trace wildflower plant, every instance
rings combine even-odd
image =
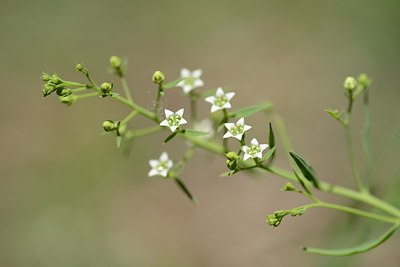
[[[122,89],[116,88],[112,82],[106,81],[98,84],[83,64],[76,64],[76,70],[84,76],[87,81],[81,82],[68,81],[55,74],[44,73],[41,78],[44,83],[42,91],[44,97],[56,94],[61,102],[69,106],[91,97],[111,98],[132,110],[125,117],[117,121],[106,119],[102,126],[105,132],[115,136],[118,148],[126,140],[130,140],[160,132],[167,132],[164,143],[176,138],[186,141],[187,149],[179,161],[173,163],[166,152],[162,152],[159,159],[149,159],[149,177],[160,176],[173,181],[192,202],[198,202],[180,176],[183,169],[197,150],[201,149],[225,158],[227,171],[219,176],[224,177],[231,176],[240,172],[246,172],[252,175],[262,172],[267,172],[286,180],[282,191],[292,192],[304,196],[311,203],[284,210],[278,210],[266,215],[266,223],[273,227],[278,227],[288,215],[293,217],[302,215],[311,208],[327,208],[355,215],[389,225],[388,230],[376,239],[349,248],[327,249],[303,247],[304,251],[323,255],[340,256],[350,255],[369,251],[386,241],[400,226],[400,209],[372,194],[370,190],[372,155],[370,147],[370,133],[369,94],[371,79],[365,74],[360,74],[358,78],[346,77],[343,86],[348,105],[344,110],[326,109],[327,113],[343,127],[346,138],[349,163],[356,188],[348,188],[326,182],[319,177],[312,166],[304,157],[285,146],[287,136],[281,123],[274,114],[271,103],[264,103],[242,108],[234,108],[230,102],[235,95],[234,91],[225,93],[221,87],[208,93],[201,93],[198,88],[205,85],[201,79],[202,71],[198,69],[193,71],[182,69],[179,78],[168,82],[163,72],[155,71],[151,77],[156,87],[155,105],[150,109],[145,108],[134,100],[126,80],[127,61],[113,55],[109,61],[109,68],[120,80]],[[360,166],[356,162],[351,131],[354,102],[362,98],[364,117],[363,144],[364,144],[365,166]],[[160,100],[176,87],[182,87],[185,95],[189,98],[190,108],[190,116],[184,117],[184,108],[179,109],[175,112],[168,109],[160,110]],[[251,132],[252,126],[245,124],[245,118],[261,112],[266,113],[272,122],[266,125],[256,125],[264,128],[269,134],[259,141],[254,138],[247,142],[247,137]],[[290,161],[291,169],[287,170],[274,166],[277,144],[279,140]],[[324,200],[325,194],[315,194],[316,191],[339,196],[365,205],[348,206]],[[209,118],[198,120],[197,115],[197,103],[204,100],[212,104]],[[127,124],[137,116],[142,116],[154,124],[153,126],[133,129]],[[228,137],[238,139],[233,145],[227,142]],[[160,111],[165,114],[165,118],[159,118]],[[220,111],[220,117],[210,115]],[[278,130],[276,135],[274,127]],[[250,170],[260,170],[255,172]]]

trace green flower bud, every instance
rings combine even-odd
[[[299,208],[295,208],[291,210],[291,215],[293,216],[297,216],[301,215],[305,212],[305,208],[303,207],[297,207]]]
[[[48,83],[44,85],[42,90],[43,94],[44,97],[50,95],[55,89],[55,88],[52,84],[48,84]]]
[[[239,158],[239,155],[238,157],[237,153],[231,151],[225,154],[227,159],[226,161],[227,167],[231,170],[235,170],[237,166],[237,162]]]
[[[235,152],[231,152],[233,151],[229,152],[225,154],[227,159],[230,160],[237,160],[239,157],[237,153]]]
[[[78,98],[76,95],[71,94],[66,96],[61,96],[60,99],[60,101],[68,106],[72,105]]]
[[[66,96],[71,94],[72,93],[70,89],[64,88],[58,88],[56,92],[57,92],[57,95],[62,96]]]
[[[55,84],[56,85],[61,84],[62,82],[62,81],[58,76],[57,74],[53,74],[51,77],[51,83]]]
[[[106,95],[110,93],[113,87],[113,84],[107,83],[106,82],[101,84],[100,88],[104,95],[105,93]]]
[[[285,184],[282,189],[284,191],[296,191],[296,189],[294,185],[291,183],[289,182]]]
[[[371,83],[371,81],[367,75],[368,74],[363,73],[358,76],[358,82],[363,88],[367,88]]]
[[[115,124],[114,122],[110,120],[107,120],[103,122],[103,128],[106,132],[110,132],[116,130],[117,128],[116,122]]]
[[[117,130],[119,135],[121,136],[125,135],[125,134],[127,131],[127,125],[125,124],[119,124],[118,128]]]
[[[165,76],[163,72],[159,71],[155,71],[152,77],[153,82],[156,84],[162,84],[164,82],[165,78]]]
[[[83,73],[85,76],[88,75],[88,72],[86,68],[83,64],[79,63],[75,66],[75,69],[79,72]]]
[[[51,75],[44,73],[43,73],[41,77],[42,81],[47,82],[51,80],[52,79]]]
[[[356,89],[357,85],[357,82],[355,78],[350,76],[346,78],[343,84],[343,86],[346,90],[351,91],[355,89]]]
[[[120,57],[116,56],[111,56],[109,60],[109,62],[112,68],[117,69],[119,69],[121,67],[122,61]]]

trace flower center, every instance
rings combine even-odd
[[[185,78],[184,82],[185,84],[190,86],[194,86],[194,84],[196,80],[196,78],[190,76],[186,78]]]
[[[259,146],[252,145],[252,146],[247,149],[247,154],[248,154],[252,157],[254,158],[256,155],[256,154],[261,152],[261,150]]]
[[[176,114],[172,115],[168,118],[168,124],[171,126],[179,126],[179,124],[181,120],[182,117]]]
[[[221,95],[223,96],[217,96],[214,101],[214,105],[218,106],[219,107],[223,107],[228,101],[228,100],[225,95]]]
[[[242,134],[244,129],[243,125],[239,124],[238,124],[234,126],[229,130],[233,136],[235,136],[239,134]]]
[[[163,171],[168,169],[168,161],[159,161],[159,162],[156,167],[156,169],[160,174]]]

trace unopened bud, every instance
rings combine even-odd
[[[343,86],[346,90],[351,91],[355,89],[356,89],[357,85],[357,82],[355,78],[350,76],[346,78],[343,84]]]
[[[106,132],[110,132],[116,130],[117,126],[116,125],[113,121],[109,120],[107,120],[103,122],[103,128]]]
[[[116,56],[111,56],[109,60],[109,62],[112,68],[117,69],[119,69],[121,66],[122,61],[120,57]]]
[[[71,94],[66,96],[61,96],[60,99],[60,101],[68,106],[72,105],[77,99],[78,99],[76,95]]]
[[[66,96],[71,94],[72,93],[70,89],[64,88],[60,88],[56,90],[57,94],[57,95],[62,96]]]
[[[358,82],[363,88],[367,88],[371,83],[371,81],[367,75],[368,74],[363,73],[358,76]]]
[[[237,153],[235,152],[231,152],[233,151],[229,152],[225,154],[227,159],[230,160],[237,160],[239,157]]]
[[[83,64],[79,63],[75,66],[75,68],[77,71],[82,73],[86,76],[88,73],[88,72],[86,68]]]
[[[294,185],[291,183],[289,182],[285,184],[282,189],[284,191],[295,191],[296,189]]]
[[[53,74],[51,77],[51,83],[55,84],[56,85],[61,84],[62,82],[62,81],[58,76],[57,74]]]
[[[163,72],[159,71],[155,71],[152,77],[153,82],[156,84],[162,84],[164,82],[165,78],[165,76]]]
[[[41,77],[42,81],[46,82],[50,81],[52,77],[48,74],[44,73],[43,73]]]
[[[111,92],[113,85],[113,84],[108,83],[104,82],[106,83],[102,83],[100,87],[100,88],[103,93],[103,94],[107,94]]]

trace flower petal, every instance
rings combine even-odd
[[[208,96],[210,97],[206,97],[205,100],[205,101],[210,103],[213,104],[214,104],[214,102],[216,98],[215,96]]]
[[[260,146],[261,152],[270,146],[267,144],[260,144]]]
[[[224,123],[224,126],[229,130],[233,127],[237,126],[234,124],[236,123]]]
[[[241,118],[237,121],[236,125],[244,125],[244,118],[243,117]]]
[[[224,95],[224,91],[223,90],[220,86],[216,91],[216,94],[214,94],[218,97],[219,96],[223,96]]]
[[[165,177],[167,177],[168,173],[168,170],[164,170],[160,172],[159,175]]]
[[[241,150],[246,153],[247,153],[247,151],[249,147],[247,146],[242,146]]]
[[[234,137],[233,136],[229,131],[225,133],[223,137],[224,138]]]
[[[231,108],[231,104],[228,102],[224,104],[222,108]]]
[[[212,105],[211,109],[211,113],[212,113],[221,109],[222,108],[215,105]]]
[[[167,152],[163,152],[160,156],[159,160],[162,161],[168,161],[169,159]]]
[[[182,118],[181,119],[179,123],[179,125],[182,125],[187,123],[186,119]]]
[[[250,158],[252,157],[248,154],[246,153],[245,153],[243,158],[244,160],[245,161]]]
[[[152,159],[154,160],[149,160],[149,164],[152,168],[156,168],[157,164],[158,165],[159,162],[160,161],[156,160]]]
[[[172,160],[168,160],[167,162],[167,166],[168,170],[173,166],[173,161]]]
[[[168,126],[169,128],[168,120],[167,119],[163,120],[160,124],[160,126]]]
[[[196,79],[193,84],[194,87],[200,87],[204,85],[204,82],[200,79]]]
[[[256,138],[254,138],[251,140],[251,144],[255,146],[259,146],[259,143]]]
[[[190,76],[190,70],[186,69],[187,68],[182,68],[181,71],[181,77],[186,78]]]
[[[244,131],[247,131],[251,129],[252,127],[253,126],[245,125],[244,126]]]
[[[202,76],[202,71],[201,69],[197,69],[193,71],[192,70],[191,76],[195,78],[200,78],[201,74]]]
[[[181,116],[179,117],[183,117],[184,112],[184,108],[179,109],[176,113],[175,111],[175,114]]]
[[[164,113],[165,111],[165,115],[167,119],[171,116],[174,115],[174,112],[170,111],[172,110],[165,109]]]
[[[153,169],[151,169],[148,174],[149,177],[155,176],[159,174],[157,170]]]
[[[179,127],[177,126],[169,126],[169,127],[171,131],[171,132],[175,132],[175,130]]]
[[[238,134],[234,136],[234,137],[240,141],[242,138],[243,134]]]
[[[186,83],[183,87],[183,90],[185,94],[187,94],[194,89],[193,88],[191,85],[186,85]]]
[[[235,93],[233,92],[228,92],[230,93],[226,93],[225,95],[229,102],[235,95]]]
[[[262,158],[262,152],[258,152],[260,153],[256,153],[255,157],[260,158]]]

